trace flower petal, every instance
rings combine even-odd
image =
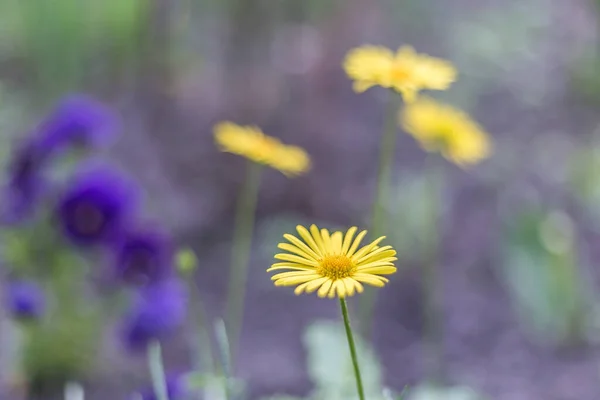
[[[352,238],[353,238],[358,228],[354,226],[349,228],[344,237],[343,243],[342,245],[341,254],[347,254],[349,249],[352,242]]]
[[[310,260],[311,259],[315,259],[315,258],[301,249],[293,245],[286,243],[279,243],[277,248],[288,251],[306,259]]]
[[[329,230],[322,228],[320,232],[321,232],[321,236],[325,247],[325,253],[328,254],[332,254],[333,252]]]
[[[330,279],[329,279],[323,283],[323,284],[319,289],[317,293],[319,297],[323,298],[327,296],[330,290],[333,283],[334,282]]]
[[[378,287],[383,287],[387,281],[388,280],[381,280],[384,279],[376,275],[366,274],[361,273],[357,273],[353,275],[354,279],[360,282],[362,282]]]
[[[311,260],[307,259],[297,256],[285,253],[279,253],[274,256],[275,259],[279,259],[280,260],[293,262],[304,265],[317,267],[319,265],[318,264],[315,260]]]
[[[312,271],[316,270],[312,267],[298,266],[299,267],[283,266],[272,266],[266,270],[266,272],[270,272],[278,270],[283,270],[302,271]]]
[[[323,285],[325,282],[330,281],[330,278],[326,277],[322,277],[322,278],[309,282],[306,288],[306,293],[311,293],[313,292]]]
[[[315,276],[317,277],[322,276],[315,273],[316,272],[306,271],[290,271],[288,272],[284,272],[276,274],[271,277],[271,280],[276,280],[284,278],[292,277],[305,276]]]
[[[392,274],[397,272],[397,268],[392,266],[379,266],[375,267],[371,267],[363,269],[360,270],[360,273],[373,274],[381,274],[385,275]]]
[[[352,256],[356,250],[367,233],[367,232],[368,231],[364,230],[357,235],[352,244],[346,255],[348,257],[352,257]]]
[[[319,246],[315,241],[312,235],[304,226],[298,225],[296,228],[299,234],[302,238],[313,251],[317,254],[321,256],[323,254],[321,249]]]
[[[342,243],[343,233],[339,231],[335,231],[331,236],[331,242],[332,250],[334,254],[341,254]]]
[[[373,248],[379,244],[382,240],[386,238],[385,236],[382,236],[377,239],[359,250],[352,256],[352,260],[355,262],[365,255],[366,254],[373,250]]]
[[[376,261],[365,264],[362,264],[357,266],[356,272],[363,272],[363,270],[368,269],[373,267],[386,266],[392,266],[394,265],[390,262],[386,261]]]
[[[311,258],[319,259],[320,258],[319,254],[315,252],[315,250],[306,245],[306,244],[296,237],[290,234],[283,234],[284,238],[288,240],[291,243],[308,254],[312,256]]]
[[[282,278],[274,282],[275,287],[276,286],[293,286],[310,281],[317,279],[321,276],[319,275],[313,274],[315,275],[300,276],[296,277],[290,277]]]
[[[321,252],[321,254],[325,254],[326,250],[326,248],[322,239],[321,234],[317,226],[313,224],[313,225],[310,226],[310,231],[313,238]]]
[[[396,251],[394,250],[393,250],[392,246],[386,245],[386,246],[374,248],[367,254],[363,255],[364,256],[357,260],[356,259],[356,263],[364,263],[365,261],[369,262],[368,259],[374,256],[380,255],[381,253],[386,252],[385,255],[376,258],[378,258],[391,257],[396,255]]]

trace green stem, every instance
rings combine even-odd
[[[250,253],[255,212],[260,182],[261,166],[249,161],[246,178],[241,196],[238,200],[233,243],[232,260],[229,275],[228,297],[226,318],[229,337],[232,350],[232,356],[236,357],[237,346],[240,339],[243,320],[243,308],[246,288],[248,264]]]
[[[443,378],[442,354],[443,350],[442,315],[437,297],[439,280],[438,273],[439,227],[440,187],[441,181],[439,173],[437,154],[430,154],[429,158],[428,169],[427,195],[429,215],[426,238],[425,259],[422,270],[424,329],[423,338],[426,349],[426,372],[430,381],[435,383]]]
[[[351,326],[346,302],[344,298],[340,298],[340,304],[346,332],[349,347],[353,365],[356,382],[357,390],[360,400],[365,400],[365,396],[360,372],[357,354]]]
[[[192,299],[192,309],[194,317],[193,323],[195,327],[194,336],[198,340],[193,340],[192,344],[194,352],[194,366],[196,371],[202,371],[207,375],[214,371],[215,364],[210,337],[207,327],[208,320],[206,311],[201,300],[200,292],[194,280],[193,276],[188,277],[190,291]],[[205,387],[205,393],[203,398],[207,398],[206,389]]]
[[[226,399],[233,399],[231,384],[232,386],[232,367],[231,363],[232,359],[230,342],[225,324],[223,320],[219,319],[214,323],[214,331],[216,338],[219,352],[221,369],[224,377],[224,390]]]
[[[384,130],[382,137],[378,171],[377,186],[376,196],[373,205],[372,215],[371,232],[374,237],[380,236],[385,230],[385,201],[388,197],[389,193],[390,181],[393,167],[395,150],[397,139],[397,115],[400,97],[394,93],[390,93],[390,98],[388,102],[385,118]],[[362,333],[365,338],[369,337],[373,322],[373,311],[376,301],[376,291],[367,291],[360,297],[359,304],[360,327]]]
[[[160,342],[154,341],[148,345],[148,363],[154,392],[158,400],[169,400],[168,395],[165,376],[162,359]]]

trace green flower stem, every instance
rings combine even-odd
[[[238,201],[236,215],[231,267],[230,266],[226,319],[226,324],[229,335],[232,355],[235,359],[238,343],[240,339],[243,320],[243,308],[244,304],[248,271],[248,267],[254,222],[254,216],[257,202],[260,180],[261,166],[253,162],[248,162],[247,174],[242,193]]]
[[[159,341],[153,341],[148,346],[148,363],[154,392],[158,400],[169,400],[168,395],[164,370],[161,352],[161,347]]]
[[[210,337],[207,327],[208,320],[206,311],[201,300],[200,292],[192,275],[188,279],[192,301],[191,304],[193,314],[194,338],[191,342],[193,347],[194,357],[193,359],[195,370],[204,372],[206,374],[211,374],[214,370],[215,364]],[[206,389],[205,387],[205,394],[203,398],[207,398]]]
[[[220,319],[214,323],[214,331],[218,347],[221,371],[224,378],[224,391],[226,399],[231,399],[233,398],[231,385],[233,381],[232,370],[232,359],[230,341],[224,321]]]
[[[340,304],[345,327],[348,343],[352,360],[356,382],[357,390],[360,400],[365,400],[365,396],[360,372],[358,359],[354,340],[351,326],[349,316],[347,305],[345,298],[340,298]]]
[[[443,346],[442,313],[438,299],[439,279],[438,274],[440,201],[442,180],[440,174],[438,153],[429,155],[427,168],[428,178],[427,186],[428,192],[425,200],[429,202],[428,207],[429,215],[428,222],[426,227],[427,231],[425,236],[426,244],[424,263],[422,267],[422,280],[424,327],[423,339],[425,347],[426,372],[431,382],[435,383],[440,381],[443,377]]]
[[[378,171],[377,186],[376,196],[373,205],[372,215],[371,234],[375,237],[380,236],[385,230],[385,201],[388,197],[389,193],[390,181],[393,167],[395,150],[397,139],[397,114],[400,102],[400,97],[395,93],[391,92],[386,111],[384,129],[382,137]],[[373,322],[373,311],[376,301],[376,291],[367,291],[360,297],[359,304],[360,328],[362,333],[365,338],[369,337]]]

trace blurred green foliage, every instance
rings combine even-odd
[[[502,273],[507,283],[523,325],[530,333],[540,340],[557,344],[578,344],[586,339],[587,320],[591,293],[591,288],[585,285],[586,280],[582,279],[578,242],[573,224],[569,216],[560,210],[532,209],[521,210],[505,225],[503,249],[503,264]]]
[[[36,1],[2,0],[0,4],[0,23],[7,34],[0,46],[0,59],[9,59],[14,58],[24,60],[33,78],[30,88],[37,91],[36,99],[44,105],[54,97],[70,90],[80,89],[88,82],[84,78],[93,79],[99,68],[122,69],[132,62],[138,54],[138,49],[144,37],[149,2],[144,0],[107,0],[100,2],[92,2],[75,0]]]
[[[23,349],[23,366],[30,388],[34,393],[45,394],[62,390],[65,383],[74,380],[84,380],[94,371],[97,357],[98,347],[102,342],[102,331],[98,316],[91,310],[80,306],[70,310],[63,308],[54,314],[51,319],[43,323],[29,326],[27,330],[26,339]],[[81,304],[83,302],[74,302],[71,299],[71,303]]]

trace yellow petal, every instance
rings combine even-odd
[[[359,250],[352,256],[352,260],[355,262],[365,255],[366,254],[372,251],[374,247],[378,245],[384,238],[385,240],[385,236],[382,236]]]
[[[321,228],[321,235],[325,249],[325,253],[327,254],[331,254],[332,252],[331,239],[330,234],[328,230],[323,228],[322,230]]]
[[[286,243],[279,243],[277,247],[283,250],[286,250],[297,255],[306,259],[315,259],[315,257],[314,257],[297,247],[293,245]]]
[[[362,80],[358,80],[353,83],[353,88],[354,92],[359,93],[365,92],[367,90],[373,86],[377,84],[373,81]]]
[[[316,253],[315,250],[306,245],[306,244],[296,237],[290,234],[283,234],[284,238],[308,254],[309,254],[313,257],[310,258],[314,258],[316,259],[320,258],[319,254]],[[315,247],[316,249],[316,244]]]
[[[371,258],[380,255],[378,258],[392,257],[396,255],[396,251],[392,249],[392,246],[387,245],[382,247],[374,248],[369,253],[364,255],[364,256],[357,260],[356,261],[357,264],[363,263],[366,261]],[[381,253],[385,253],[382,256]]]
[[[352,244],[349,250],[348,249],[347,257],[351,257],[354,253],[360,244],[367,232],[368,231],[364,230],[357,235]]]
[[[323,284],[319,289],[317,293],[318,296],[322,298],[326,297],[332,285],[333,281],[330,279],[329,279],[323,283]]]
[[[381,280],[378,276],[369,274],[364,274],[358,273],[353,275],[353,277],[355,280],[369,284],[373,286],[379,287],[383,287],[384,286],[386,282]]]
[[[356,290],[359,293],[363,293],[364,289],[363,285],[358,281],[354,279],[353,279]]]
[[[365,269],[382,266],[392,266],[394,265],[390,262],[386,261],[378,261],[380,260],[372,262],[358,265],[356,270],[357,272],[361,272]]]
[[[314,271],[315,269],[314,267],[310,267],[300,266],[296,267],[284,266],[272,266],[266,270],[266,272],[270,272],[278,270],[283,270],[304,271]]]
[[[311,293],[318,289],[318,288],[326,282],[330,280],[330,278],[324,277],[320,278],[313,281],[312,281],[307,285],[306,290],[307,293]]]
[[[345,287],[347,296],[353,296],[355,291],[354,280],[350,278],[343,278],[342,281]]]
[[[361,268],[360,273],[373,274],[381,274],[385,275],[392,274],[396,272],[397,272],[397,268],[392,266],[379,266],[377,267],[373,267],[362,269]]]
[[[276,274],[271,277],[271,280],[276,280],[284,278],[292,277],[309,276],[314,276],[318,277],[321,276],[315,273],[316,272],[306,271],[290,271],[288,272],[284,272]]]
[[[313,279],[317,279],[321,276],[315,274],[315,275],[304,276],[294,277],[289,277],[280,279],[274,282],[275,286],[293,286],[310,281],[315,280]]]
[[[338,280],[334,281],[329,291],[328,296],[330,298],[334,298],[336,294],[337,288],[342,283]]]
[[[334,254],[341,254],[342,242],[343,235],[341,231],[337,231],[331,235],[331,243],[332,249]]]
[[[321,232],[319,230],[316,225],[312,224],[310,228],[310,232],[313,238],[321,252],[321,254],[325,254],[326,250],[326,248],[323,241],[321,236]]]
[[[304,227],[300,225],[299,224],[296,228],[299,234],[315,253],[321,256],[323,254],[321,249],[318,245],[313,238],[313,237],[309,231]]]
[[[353,238],[358,228],[353,226],[349,228],[344,237],[343,243],[342,245],[341,254],[347,254],[348,251]]]
[[[317,267],[315,266],[318,266],[318,264],[315,260],[311,260],[290,254],[284,253],[279,253],[274,256],[275,259],[283,260],[284,261],[288,261],[304,265]]]

